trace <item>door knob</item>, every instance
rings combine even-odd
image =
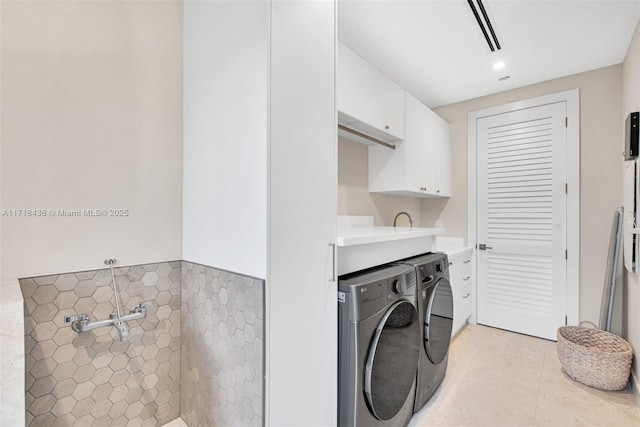
[[[478,244],[478,249],[481,250],[493,249],[492,247],[488,246],[485,244]]]

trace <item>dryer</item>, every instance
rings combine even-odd
[[[338,355],[338,426],[394,427],[407,425],[413,413],[416,377],[420,351],[420,326],[419,315],[416,305],[416,289],[415,268],[404,265],[381,267],[341,277],[338,288],[338,326],[339,330]]]
[[[417,306],[421,328],[421,340],[414,407],[414,413],[420,410],[434,393],[442,382],[446,372],[448,360],[448,353],[453,323],[453,298],[451,286],[449,281],[448,260],[447,255],[443,253],[431,253],[399,261],[399,264],[411,265],[416,270],[417,292]]]

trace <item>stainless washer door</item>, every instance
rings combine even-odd
[[[370,410],[375,417],[381,420],[388,420],[394,417],[404,405],[415,380],[417,370],[419,354],[420,328],[417,312],[413,304],[406,300],[402,300],[392,305],[379,323],[369,347],[369,351],[365,368],[365,396]]]
[[[435,364],[441,363],[447,354],[449,346],[452,329],[453,319],[453,300],[451,287],[449,281],[443,277],[434,285],[429,298],[424,319],[425,323],[424,328],[424,344],[427,355],[431,362]]]

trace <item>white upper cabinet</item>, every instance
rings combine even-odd
[[[369,191],[374,192],[417,197],[425,197],[450,196],[450,164],[451,160],[450,147],[450,125],[427,107],[410,94],[406,94],[406,119],[405,140],[396,146],[395,150],[380,146],[369,146]]]
[[[405,91],[399,86],[371,65],[342,43],[338,43],[337,80],[337,105],[340,124],[386,142],[396,142],[404,139],[405,131]],[[343,134],[349,139],[349,134]]]
[[[429,109],[433,119],[432,126],[433,133],[432,138],[435,163],[434,167],[435,173],[434,179],[436,192],[437,195],[447,197],[451,196],[451,142],[450,127],[449,123]]]

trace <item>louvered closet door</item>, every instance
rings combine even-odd
[[[482,324],[544,338],[555,340],[557,327],[564,324],[566,301],[566,196],[565,192],[566,172],[566,104],[562,102],[497,115],[479,119],[477,123],[478,175],[478,213],[478,243],[485,243],[488,250],[478,252],[477,321]]]

